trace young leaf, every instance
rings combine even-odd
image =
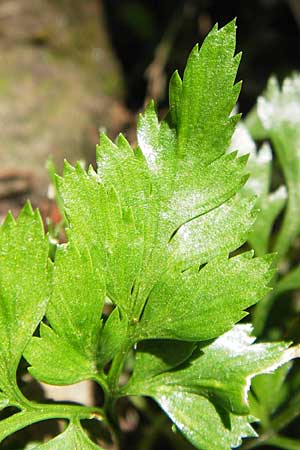
[[[177,106],[178,112],[177,116],[178,152],[180,156],[201,160],[201,165],[205,166],[217,159],[227,150],[239,116],[229,117],[238,97],[240,89],[240,84],[234,85],[237,70],[240,60],[241,54],[234,56],[235,48],[235,21],[233,21],[219,31],[216,25],[207,37],[199,50],[197,45],[192,51],[187,63],[183,79],[180,102]]]
[[[79,165],[75,169],[66,164],[64,176],[60,183],[61,194],[64,201],[67,216],[70,224],[67,232],[69,240],[77,247],[84,245],[98,253],[97,266],[105,275],[108,297],[126,313],[131,309],[131,294],[136,276],[140,268],[144,247],[144,228],[148,219],[152,220],[145,208],[146,201],[149,196],[150,188],[145,170],[144,162],[138,159],[130,148],[130,153],[123,139],[119,140],[121,148],[106,139],[101,141],[108,154],[102,157],[110,163],[100,162],[100,150],[98,150],[98,175],[91,169],[87,175]],[[108,171],[107,178],[104,174]],[[124,150],[124,156],[120,156]],[[114,178],[118,179],[114,184]]]

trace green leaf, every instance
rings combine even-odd
[[[187,155],[192,158],[201,159],[201,165],[205,166],[220,157],[228,148],[237,121],[239,116],[229,117],[238,97],[240,89],[240,84],[234,85],[237,70],[240,60],[241,54],[234,56],[235,48],[235,20],[219,30],[216,25],[205,40],[200,49],[196,45],[191,53],[184,73],[180,103],[177,107],[178,153],[182,156]]]
[[[274,372],[275,373],[259,375],[253,379],[251,388],[250,399],[250,408],[252,415],[258,418],[262,427],[266,429],[272,428],[271,423],[271,419],[273,414],[286,399],[288,394],[287,387],[284,383],[287,374],[291,367],[290,362],[280,367]]]
[[[147,216],[147,211],[144,207],[150,192],[150,187],[145,170],[144,162],[135,156],[129,145],[123,138],[119,138],[117,146],[106,138],[102,137],[97,159],[98,163],[98,174],[91,169],[87,175],[79,165],[75,169],[66,164],[64,177],[60,182],[60,187],[70,225],[67,231],[69,240],[78,247],[85,245],[94,250],[98,254],[97,267],[105,273],[107,292],[111,300],[121,308],[126,314],[131,308],[131,294],[135,279],[140,269],[144,248],[143,229],[147,220],[152,218]]]
[[[100,367],[104,367],[121,349],[122,344],[126,336],[127,328],[127,321],[121,318],[118,308],[115,308],[110,314],[103,328],[101,335],[99,339],[97,357],[98,363]]]
[[[237,416],[229,413],[221,408],[215,406],[206,398],[187,391],[177,390],[175,391],[167,387],[157,395],[157,400],[163,409],[169,416],[176,426],[189,441],[197,448],[203,450],[213,450],[218,449],[227,450],[233,447],[238,447],[242,442],[242,438],[251,437],[255,437],[256,434],[249,422],[253,422],[253,418],[245,416]]]
[[[84,450],[101,450],[101,447],[93,443],[88,437],[79,424],[70,423],[66,430],[61,434],[52,440],[45,444],[43,444],[32,447],[35,450]]]
[[[164,350],[160,353],[159,345],[151,344],[154,351],[154,356],[148,355],[141,349],[142,354],[137,353],[137,373],[122,390],[129,395],[148,395],[153,397],[169,415],[176,425],[197,448],[208,450],[216,448],[215,439],[219,439],[217,448],[225,449],[239,445],[241,437],[251,435],[253,431],[249,424],[249,406],[247,398],[251,380],[255,375],[273,371],[290,359],[297,356],[299,350],[287,349],[288,345],[284,343],[266,344],[253,344],[255,338],[250,335],[252,330],[250,325],[239,325],[215,340],[199,345],[197,350],[180,366],[170,371],[167,368],[168,355]],[[148,369],[143,371],[143,377],[138,375],[143,362]]]
[[[31,366],[30,371],[37,379],[50,384],[69,384],[92,378],[97,372],[97,356],[98,342],[102,327],[101,316],[104,302],[105,290],[103,275],[98,271],[96,260],[97,256],[84,247],[79,250],[72,244],[60,246],[57,250],[53,278],[53,292],[46,313],[51,328],[42,324],[40,330],[40,337],[33,337],[24,354]]]
[[[232,258],[215,258],[199,271],[198,267],[182,272],[166,273],[156,285],[151,292],[141,320],[139,332],[141,337],[148,338],[155,337],[164,338],[183,339],[197,341],[214,338],[229,330],[232,326],[246,315],[245,309],[255,303],[269,291],[266,287],[274,271],[268,271],[270,263],[270,257],[252,259],[252,252]],[[222,309],[222,315],[218,314]],[[186,302],[188,297],[188,307]]]
[[[281,90],[275,78],[270,79],[265,93],[258,100],[256,112],[257,118],[265,132],[265,137],[271,140],[283,172],[286,182],[288,190],[288,202],[283,224],[275,244],[275,250],[281,257],[284,256],[290,245],[299,233],[300,229],[300,216],[298,213],[298,207],[300,200],[300,109],[300,77],[296,73],[293,77],[285,78]],[[255,137],[262,137],[260,132],[258,136],[254,135],[258,127],[252,126],[251,131]],[[254,124],[250,121],[250,127]]]
[[[170,114],[160,122],[152,102],[138,122],[138,147],[134,150],[121,134],[114,143],[103,134],[97,149],[97,171],[90,167],[87,172],[78,163],[74,168],[66,162],[63,177],[55,180],[67,223],[68,244],[58,247],[55,261],[51,298],[46,311],[46,321],[40,325],[40,336],[31,337],[45,313],[44,306],[35,318],[36,301],[32,299],[32,286],[40,282],[38,270],[30,259],[30,247],[20,245],[26,266],[13,271],[17,257],[4,253],[8,268],[1,294],[8,299],[1,311],[0,319],[12,333],[3,332],[4,363],[13,358],[13,378],[22,352],[31,365],[30,371],[37,379],[54,384],[68,384],[87,379],[96,379],[103,387],[105,412],[76,405],[37,405],[28,401],[20,412],[0,422],[0,439],[31,423],[57,417],[69,420],[71,424],[63,434],[38,448],[97,448],[82,431],[78,421],[95,417],[114,422],[113,404],[121,395],[148,395],[157,400],[176,425],[194,445],[203,449],[228,448],[239,445],[243,437],[254,436],[247,397],[252,376],[273,370],[299,354],[299,349],[287,349],[287,344],[253,344],[250,325],[232,326],[246,315],[245,309],[254,304],[268,291],[267,285],[272,275],[270,268],[271,257],[253,258],[252,252],[230,255],[246,242],[258,212],[254,211],[256,188],[250,180],[244,190],[247,157],[227,152],[239,115],[231,116],[241,85],[234,83],[240,57],[235,55],[235,21],[219,30],[215,27],[205,40],[200,50],[196,46],[191,54],[182,80],[176,72],[170,82]],[[264,148],[256,156],[255,176],[262,196],[269,199],[270,167]],[[262,239],[255,244],[259,252],[266,248],[272,223],[282,203],[272,202],[261,227]],[[22,282],[19,289],[24,298],[17,324],[21,331],[14,325],[14,292],[6,294],[6,286],[14,286],[15,279]],[[126,386],[120,387],[120,376],[129,354],[137,356],[133,374]],[[109,318],[102,317],[105,296],[115,305]],[[15,240],[15,227],[7,238],[11,249]],[[22,338],[23,320],[30,320],[30,326]],[[3,231],[17,226],[9,219],[3,226]],[[42,293],[49,292],[46,269]],[[29,287],[23,289],[23,272]],[[38,242],[37,253],[44,247]]]
[[[273,295],[275,297],[279,295],[284,292],[286,292],[292,290],[300,289],[300,268],[299,266],[294,268],[279,280],[274,288]]]
[[[163,274],[174,266],[179,270],[203,263],[218,255],[226,255],[244,243],[254,218],[250,199],[241,200],[236,194],[247,180],[244,174],[245,157],[237,158],[235,154],[225,155],[237,118],[229,117],[240,88],[234,84],[239,58],[234,57],[235,41],[235,24],[232,22],[220,30],[214,29],[207,38],[200,51],[194,49],[188,62],[182,83],[178,74],[173,76],[170,87],[171,116],[177,117],[176,124],[167,119],[159,123],[153,102],[140,118],[138,126],[138,148],[134,153],[122,135],[113,143],[103,134],[97,153],[97,173],[91,169],[86,174],[80,166],[73,168],[67,164],[59,185],[69,223],[68,237],[77,247],[84,243],[95,248],[99,255],[98,264],[106,274],[107,294],[129,321],[138,322],[150,293]]]
[[[251,194],[257,196],[256,207],[260,210],[251,233],[248,238],[249,243],[254,248],[256,255],[265,255],[270,248],[270,240],[272,227],[276,218],[284,206],[287,196],[287,192],[285,186],[281,186],[274,192],[269,193],[271,184],[272,156],[272,151],[268,144],[264,143],[258,152],[256,146],[244,124],[240,123],[237,127],[233,136],[229,151],[238,149],[239,154],[249,153],[249,160],[246,169],[250,175],[243,191],[247,195]]]
[[[239,247],[246,241],[249,231],[255,220],[257,214],[253,211],[254,203],[254,198],[242,198],[238,195],[229,200],[218,208],[212,210],[206,214],[184,224],[175,235],[169,245],[172,260],[183,270],[188,268],[196,264],[202,264],[219,255],[225,255]]]
[[[21,212],[16,222],[10,213],[0,229],[0,384],[4,397],[9,398],[9,403],[18,405],[23,401],[16,384],[16,373],[23,351],[43,316],[49,299],[50,291],[48,260],[48,240],[44,234],[43,225],[39,213],[33,210],[28,202]]]
[[[154,378],[150,378],[142,383],[134,384],[129,383],[127,393],[136,395],[140,394],[156,396],[162,388],[168,387],[175,390],[179,388],[200,395],[206,396],[226,409],[236,414],[247,414],[249,410],[247,398],[251,378],[258,374],[274,370],[292,357],[287,344],[283,343],[269,344],[253,344],[255,338],[250,335],[252,329],[250,325],[237,325],[233,329],[206,345],[200,345],[198,350],[186,365],[174,372],[166,372]]]
[[[267,440],[268,445],[276,446],[276,448],[286,450],[298,450],[300,447],[300,439],[294,439],[282,436],[275,436]]]
[[[196,347],[196,343],[192,342],[176,341],[156,339],[154,340],[149,340],[138,343],[136,356],[134,364],[134,371],[132,376],[130,379],[130,384],[134,384],[155,376],[168,370],[177,367],[190,357]]]
[[[45,383],[56,385],[67,385],[76,383],[93,377],[95,370],[92,363],[85,357],[84,353],[79,351],[65,338],[57,334],[49,327],[42,323],[40,327],[40,337],[33,337],[26,349],[24,355],[27,360],[31,365],[28,370],[36,379]]]

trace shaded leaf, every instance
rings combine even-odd
[[[298,213],[298,207],[300,200],[300,108],[300,78],[296,73],[293,77],[285,78],[281,90],[276,79],[272,78],[269,80],[266,91],[258,100],[256,112],[253,112],[252,117],[256,116],[256,123],[260,122],[259,129],[264,128],[264,137],[270,139],[273,145],[285,178],[288,190],[288,202],[283,224],[275,244],[275,250],[281,257],[284,256],[290,245],[299,233],[300,229],[300,217]],[[261,137],[261,133],[257,131],[257,127],[252,119],[247,123],[255,139]]]
[[[139,360],[147,362],[149,375],[144,372],[144,378],[134,375],[127,385],[122,389],[129,395],[148,395],[156,399],[178,427],[193,444],[202,449],[216,449],[216,443],[224,450],[239,445],[242,437],[254,435],[249,423],[252,419],[246,417],[249,413],[248,394],[251,378],[260,373],[271,372],[292,358],[299,356],[299,349],[295,348],[287,349],[288,345],[284,343],[266,344],[253,344],[255,339],[250,334],[252,330],[250,325],[238,325],[222,336],[210,342],[200,345],[190,358],[175,370],[167,371],[163,363],[159,363],[159,358],[141,355],[137,355],[138,370],[141,370]],[[159,374],[157,368],[165,371]]]

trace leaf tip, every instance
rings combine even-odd
[[[69,160],[64,159],[63,170],[63,176],[66,176],[71,174],[75,172],[75,168],[67,161]]]
[[[19,215],[19,217],[22,217],[27,216],[32,217],[34,216],[34,212],[30,201],[28,200],[27,200],[21,211]]]
[[[15,219],[11,211],[12,210],[9,210],[3,222],[1,227],[3,230],[15,224]]]

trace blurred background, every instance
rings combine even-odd
[[[155,98],[163,115],[167,103],[167,82],[172,72],[177,68],[182,72],[188,54],[195,43],[201,42],[216,21],[222,26],[236,16],[238,27],[238,51],[243,49],[243,57],[238,77],[244,81],[239,108],[244,114],[251,108],[271,73],[277,74],[280,79],[294,70],[300,69],[300,0],[254,0],[248,1],[182,0],[0,0],[0,217],[10,208],[16,211],[28,196],[35,205],[39,205],[45,215],[53,213],[46,197],[48,178],[45,163],[50,154],[60,170],[63,159],[93,161],[95,145],[98,139],[99,129],[106,129],[111,138],[121,130],[134,142],[135,117],[149,98]]]

